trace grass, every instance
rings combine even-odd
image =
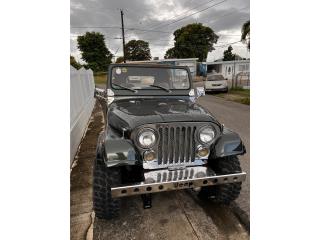
[[[97,72],[99,73],[94,73],[94,78],[95,84],[106,84],[107,78],[107,72]]]
[[[238,88],[233,88],[229,89],[228,93],[222,93],[215,95],[217,96],[225,99],[228,100],[241,103],[243,104],[250,105],[250,90],[248,89],[244,89],[237,87]]]

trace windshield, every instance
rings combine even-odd
[[[171,67],[173,68],[149,67],[135,67],[125,66],[123,67],[116,67],[112,68],[112,80],[111,84],[113,89],[123,89],[130,90],[134,92],[138,90],[155,90],[171,92],[171,90],[178,89],[183,89],[185,90],[190,88],[190,83],[188,74],[187,70],[179,68]]]
[[[207,81],[214,81],[225,80],[223,76],[221,75],[208,75],[207,77]]]

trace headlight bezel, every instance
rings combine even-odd
[[[205,145],[209,145],[213,143],[216,138],[217,134],[217,132],[215,128],[213,126],[209,125],[204,125],[206,126],[203,126],[199,129],[198,134],[198,139],[201,144]],[[206,142],[201,139],[201,135],[202,131],[204,131],[206,128],[210,128],[213,132],[213,137],[210,141]]]
[[[154,147],[157,142],[157,138],[158,139],[157,133],[154,129],[150,128],[143,128],[139,130],[136,136],[136,141],[140,148],[146,149],[150,149],[150,148]],[[143,145],[140,141],[141,134],[146,133],[144,132],[149,132],[153,133],[154,137],[154,140],[152,144],[148,145]]]

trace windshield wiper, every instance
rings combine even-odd
[[[123,89],[125,89],[131,91],[135,93],[137,92],[137,90],[126,87],[115,83],[113,83],[111,84],[119,87]]]
[[[170,93],[173,92],[171,90],[166,88],[162,86],[156,85],[148,85],[150,86],[158,88],[166,91]]]

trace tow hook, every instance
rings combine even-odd
[[[152,197],[151,193],[147,194],[143,194],[141,195],[143,203],[143,207],[144,209],[148,209],[152,207]]]

